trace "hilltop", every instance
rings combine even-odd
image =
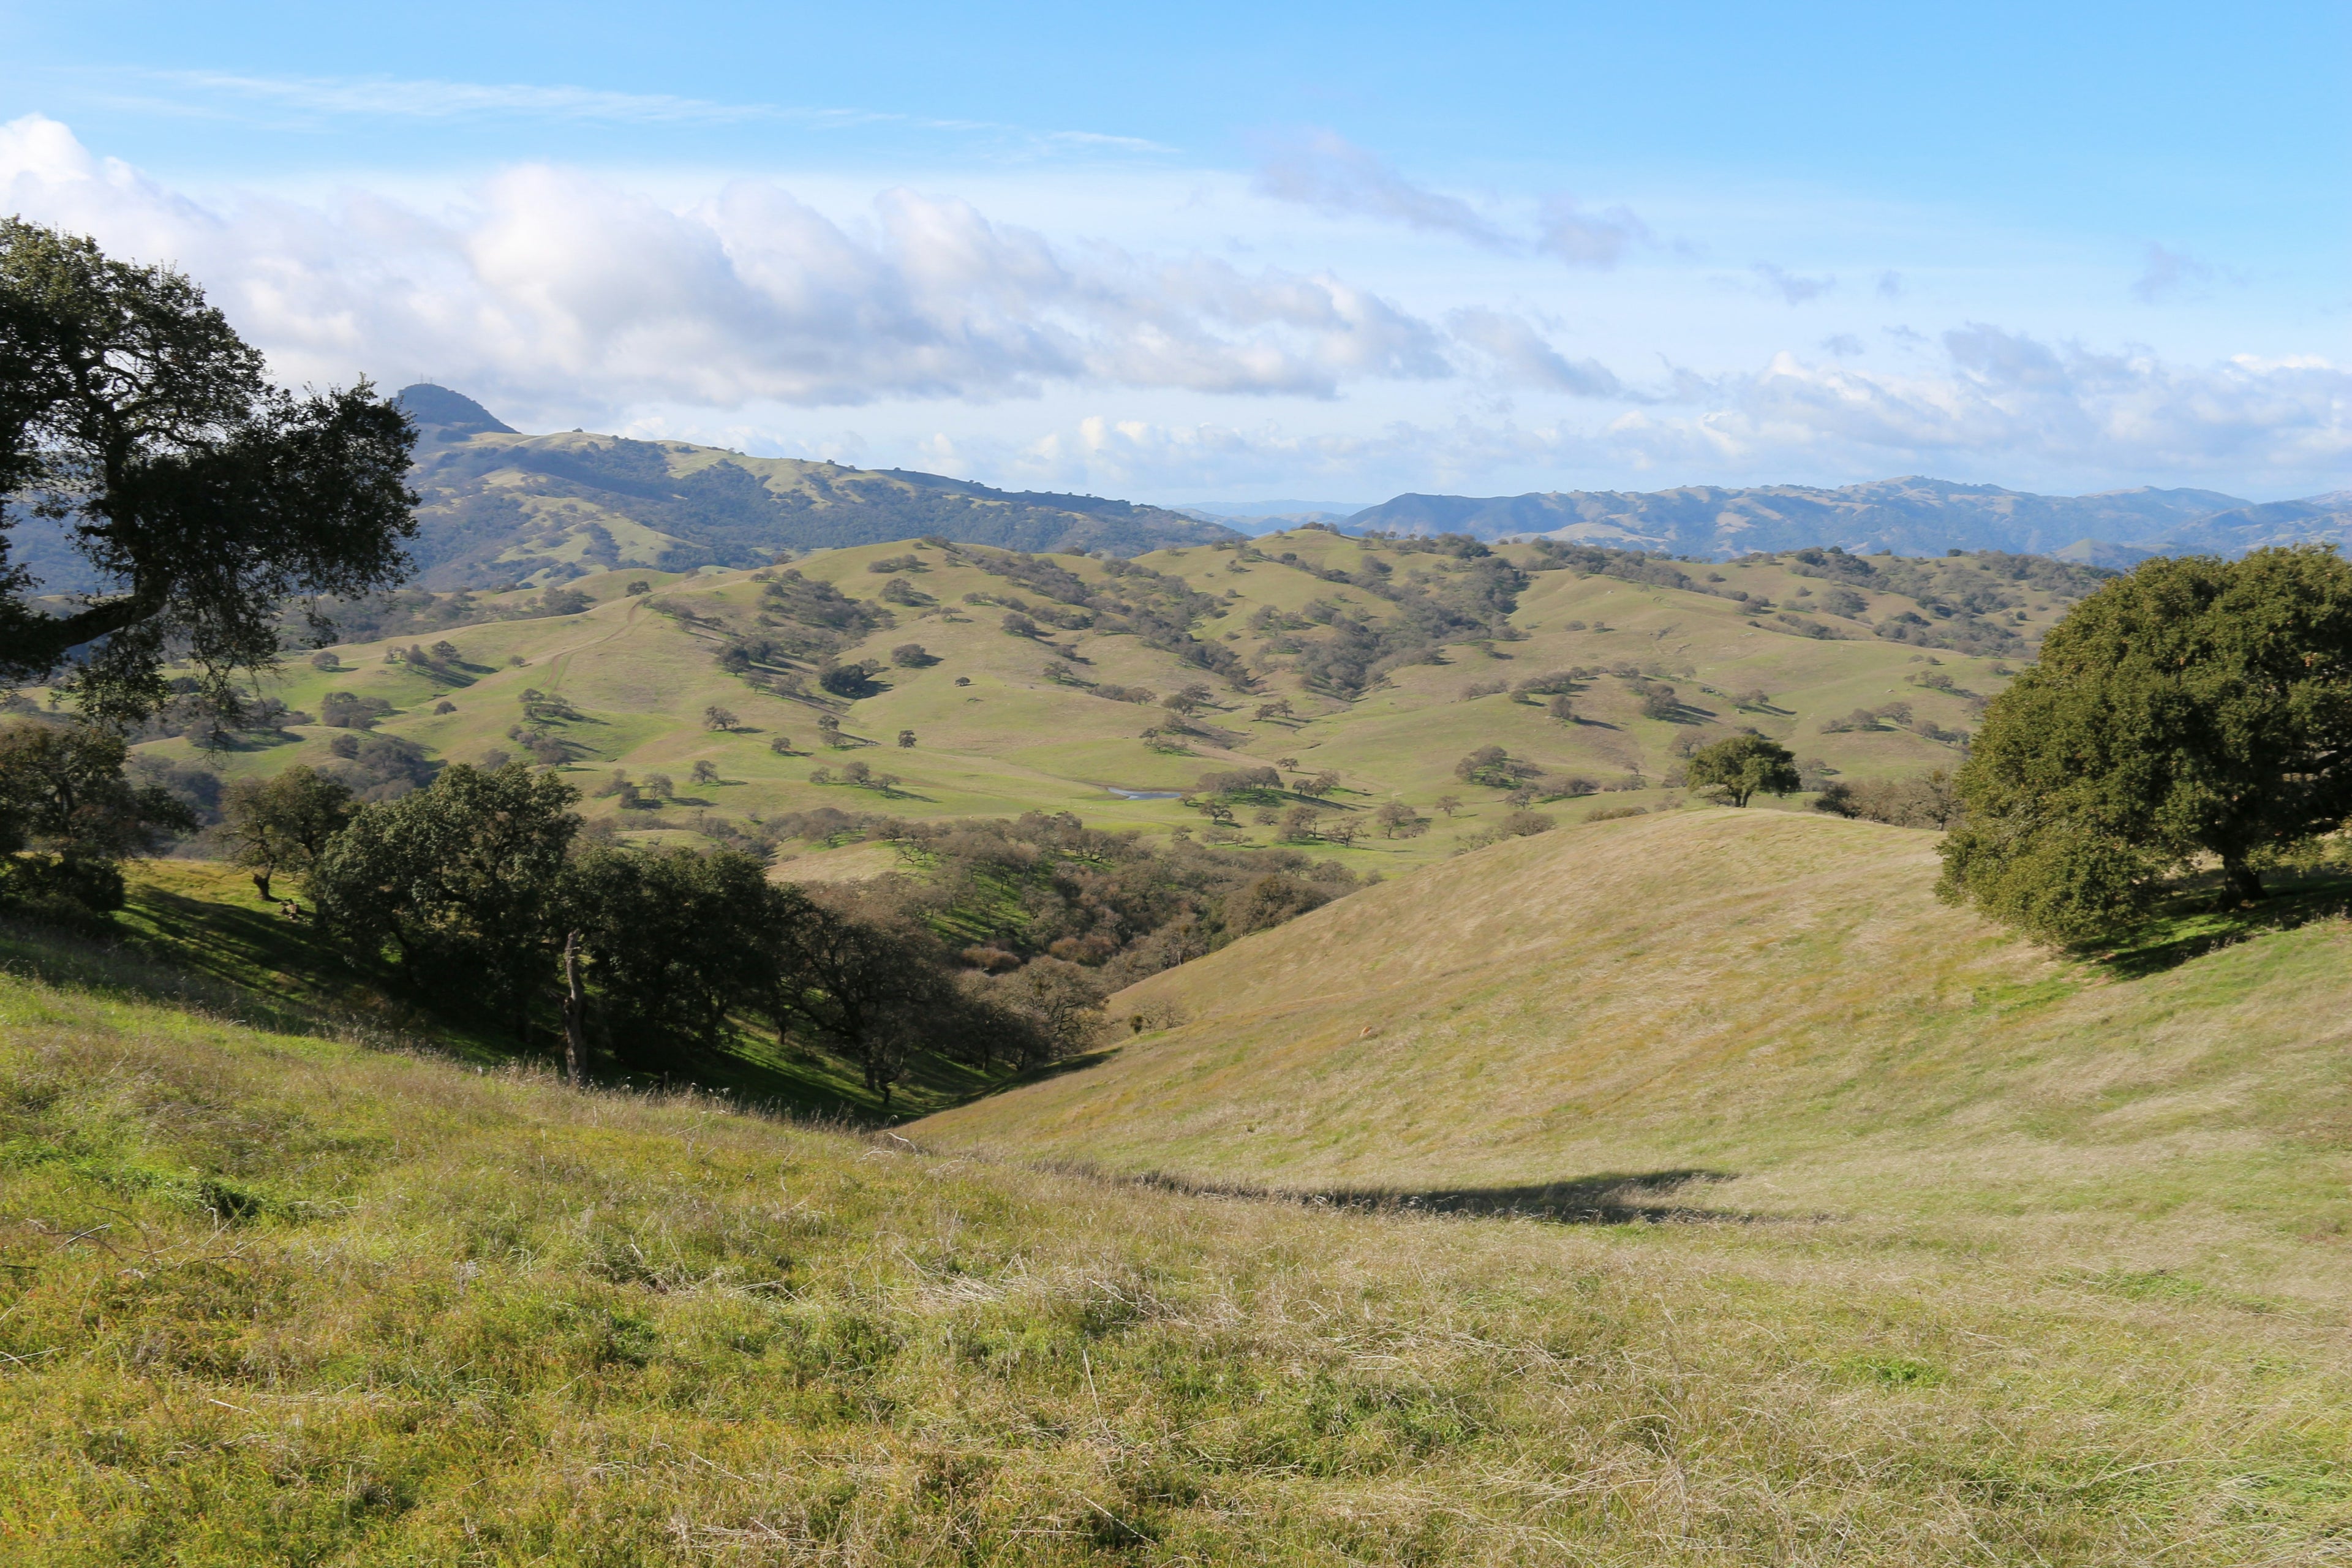
[[[1282,1186],[1494,1186],[1561,1172],[1708,1166],[1739,1173],[1775,1205],[1997,1207],[2037,1183],[2094,1205],[2115,1182],[2162,1179],[2166,1189],[2230,1211],[2252,1149],[2334,1148],[2352,1103],[2336,1068],[2352,984],[2337,972],[2348,940],[2339,921],[2273,936],[2147,974],[2062,959],[1935,897],[1935,834],[1806,815],[1710,809],[1617,823],[1487,848],[1360,894],[1120,993],[1111,1009],[1183,1022],[1119,1048],[1104,1065],[956,1109],[922,1125],[940,1142]],[[2320,1165],[2297,1214],[2322,1201]]]
[[[422,432],[412,482],[419,494],[417,560],[422,585],[438,589],[558,583],[584,573],[635,565],[671,570],[761,564],[782,549],[827,548],[930,535],[1029,551],[1106,551],[1118,555],[1231,537],[1233,531],[1166,510],[1076,495],[1001,491],[970,482],[905,470],[862,470],[829,462],[766,458],[674,440],[646,441],[580,432],[530,436],[516,432],[473,400],[445,388],[421,384],[398,395]]]
[[[819,809],[929,818],[1069,810],[1097,826],[1211,830],[1175,798],[1208,773],[1280,768],[1286,810],[1298,781],[1337,773],[1318,809],[1364,827],[1350,846],[1316,845],[1365,869],[1402,868],[1446,855],[1504,822],[1511,783],[1465,784],[1456,765],[1475,748],[1500,745],[1528,777],[1560,786],[1542,810],[1560,823],[1679,803],[1678,752],[1746,726],[1785,739],[1818,780],[1901,775],[1954,764],[1975,710],[2097,574],[2083,568],[1995,556],[1863,560],[1818,551],[1705,570],[1622,555],[1569,556],[1516,545],[1491,555],[1306,529],[1242,547],[1164,550],[1126,561],[910,542],[822,551],[774,570],[595,573],[542,595],[404,596],[367,609],[370,634],[289,666],[266,689],[290,714],[208,759],[194,731],[144,740],[140,754],[231,777],[334,760],[362,737],[327,710],[369,716],[367,732],[412,748],[413,764],[381,759],[389,789],[428,776],[433,763],[544,752],[583,791],[600,790],[614,770],[667,775],[674,788],[657,815],[592,795],[583,809],[635,835],[678,834],[711,818],[742,826]],[[1369,824],[1391,801],[1415,808],[1428,830],[1391,838]],[[1266,847],[1276,831],[1246,812],[1220,837]],[[849,762],[898,777],[887,789],[842,783]],[[1535,686],[1568,692],[1575,718],[1556,720]],[[1158,701],[1197,685],[1203,695],[1181,717]],[[702,762],[719,782],[687,787]]]

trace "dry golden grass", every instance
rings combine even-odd
[[[2352,1118],[2343,1059],[2352,1024],[2352,935],[2339,920],[2274,933],[2135,980],[2058,960],[1932,898],[1932,836],[1797,815],[1706,809],[1507,843],[1377,888],[1134,987],[1112,1002],[1117,1014],[1175,1008],[1182,1026],[1141,1037],[1099,1065],[968,1104],[917,1124],[927,1142],[1243,1185],[1507,1196],[1601,1173],[1708,1170],[1708,1208],[1778,1217],[1835,1215],[1843,1225],[2085,1265],[2215,1270],[2245,1287],[2326,1300],[2343,1290],[2344,1146]]]
[[[0,975],[0,1546],[21,1563],[1966,1563],[2207,1564],[2326,1561],[2350,1526],[2341,1311],[2241,1296],[2184,1277],[1980,1247],[1963,1235],[1827,1220],[1592,1225],[1432,1216],[1194,1195],[781,1126],[708,1100],[575,1094],[545,1080],[254,1029],[142,999],[143,975],[89,960],[80,986]],[[1592,1197],[1603,1206],[1710,1209],[1719,1194],[1702,1183]]]

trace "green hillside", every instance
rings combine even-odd
[[[1668,1139],[1659,1117],[1615,1140],[1627,1156],[1674,1150],[1676,1166],[1562,1164],[1527,1140],[1463,1167],[1574,1184],[1594,1225],[1433,1216],[1203,1197],[781,1125],[708,1098],[577,1093],[541,1078],[268,1027],[239,996],[32,934],[0,932],[0,1544],[35,1564],[1038,1563],[2224,1564],[2327,1561],[2352,1523],[2342,1331],[2340,1086],[2263,998],[2273,977],[2296,980],[2323,1031],[2341,1017],[2339,934],[2317,930],[2184,970],[2165,1006],[2119,998],[2104,1060],[2044,1032],[2062,981],[1978,940],[1936,976],[1983,984],[1973,1005],[1886,978],[1932,1031],[1938,1005],[2019,1010],[2028,1032],[1999,1062],[1893,1055],[1860,1086],[1824,1081],[1829,1121],[1850,1111],[1886,1192],[1836,1207],[1759,1158],[1725,1182],[1691,1174],[1763,1136],[1739,1103],[1805,1099],[1719,1039],[1685,1057],[1672,1107],[1717,1107],[1727,1135]],[[1860,845],[1847,870],[1906,863],[1882,831],[1749,816],[1727,839],[1706,818],[1614,826],[1584,841],[1756,855],[1758,882],[1786,889],[1789,855]],[[1643,944],[1638,907],[1624,936],[1589,936],[1695,1016],[1698,956]],[[1265,959],[1315,935],[1278,931],[1199,967],[1262,1001]],[[2015,1173],[1998,1217],[1932,1200],[1939,1171],[1975,1183],[1997,1154]],[[1978,1120],[1979,1163],[1950,1140],[1904,1156],[1915,1131]],[[1423,877],[1477,879],[1510,858],[1493,850]],[[1396,917],[1373,893],[1323,918]],[[2165,1180],[2196,1163],[2210,1192]]]
[[[423,584],[441,590],[562,582],[582,573],[631,566],[689,569],[708,564],[746,567],[765,563],[778,551],[879,542],[929,534],[1021,550],[1102,550],[1122,554],[1233,536],[1232,531],[1163,509],[1067,494],[1010,492],[925,473],[854,469],[831,462],[768,458],[675,440],[644,441],[578,432],[530,436],[513,431],[469,399],[438,387],[419,384],[400,394],[422,432],[411,483],[419,494],[417,556]]]
[[[1205,773],[1295,762],[1284,779],[1337,772],[1326,816],[1365,823],[1382,803],[1407,803],[1432,823],[1421,836],[1311,846],[1364,869],[1406,869],[1490,835],[1509,810],[1503,788],[1462,783],[1454,764],[1474,748],[1499,744],[1537,775],[1579,791],[1540,805],[1556,821],[1680,804],[1677,751],[1745,725],[1785,740],[1818,777],[1870,778],[1953,765],[1974,710],[2095,575],[1998,555],[1868,564],[1817,552],[1705,568],[1623,557],[1557,559],[1516,545],[1485,560],[1304,530],[1247,548],[1161,551],[1128,562],[906,542],[819,552],[793,563],[802,589],[769,572],[603,573],[573,581],[583,612],[480,620],[542,606],[537,595],[481,595],[461,601],[467,625],[392,617],[402,631],[336,647],[332,670],[294,659],[268,693],[317,721],[334,693],[387,706],[374,731],[420,748],[425,763],[524,753],[517,725],[541,725],[574,783],[593,790],[615,770],[669,777],[675,793],[657,813],[591,798],[584,808],[640,837],[824,808],[920,818],[1069,810],[1096,826],[1207,829],[1202,817],[1172,800],[1125,800],[1109,791],[1182,792]],[[147,742],[141,753],[233,776],[302,763],[331,766],[357,732],[314,722],[253,736],[208,759],[193,735]],[[1570,670],[1575,719],[1564,723],[1511,689]],[[900,779],[890,791],[809,782],[852,761]],[[1167,696],[1197,682],[1210,693],[1189,721],[1134,695]],[[872,679],[837,695],[821,682],[826,663],[869,665]],[[1244,812],[1231,831],[1240,845],[1268,846],[1277,831]],[[406,662],[406,649],[446,639],[458,657],[440,666]],[[1530,567],[1501,598],[1480,599],[1507,561]],[[1007,634],[1013,605],[1024,607],[1038,635]],[[894,666],[891,650],[910,642],[931,662]],[[712,705],[739,719],[726,732],[705,727]],[[825,718],[839,719],[843,746],[820,742]],[[813,584],[842,595],[812,609]],[[720,782],[688,784],[704,761]]]
[[[2352,1084],[2344,1068],[2347,927],[2332,918],[2174,962],[2064,962],[1933,897],[1933,834],[1790,814],[1706,809],[1501,845],[1366,891],[1121,992],[1111,1011],[1180,1022],[1122,1045],[1099,1065],[949,1110],[917,1125],[932,1144],[1288,1190],[1518,1195],[1540,1206],[1545,1185],[1597,1172],[1709,1172],[1681,1202],[1794,1221],[1814,1215],[1997,1254],[2229,1277],[2308,1300],[2335,1269]]]

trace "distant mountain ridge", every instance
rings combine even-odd
[[[440,590],[557,582],[592,572],[637,565],[674,571],[709,565],[737,568],[764,564],[781,549],[833,548],[928,536],[1034,552],[1104,552],[1121,556],[1239,536],[1220,523],[1121,500],[1048,492],[1006,492],[968,481],[913,471],[854,469],[829,462],[759,458],[680,441],[644,441],[578,431],[538,436],[520,434],[468,396],[422,383],[397,395],[422,434],[410,481],[420,496],[415,554],[421,585]]]
[[[1690,487],[1654,492],[1538,492],[1508,497],[1401,496],[1347,519],[1349,531],[1465,532],[1486,539],[1536,537],[1713,558],[1836,543],[1851,551],[1922,555],[1956,548],[2060,555],[2115,565],[2156,553],[2210,552],[2232,554],[2266,543],[2352,539],[2352,492],[2263,505],[2208,489],[2144,488],[2076,497],[2053,497],[1913,476],[1828,489],[1800,486]]]

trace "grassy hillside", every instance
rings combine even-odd
[[[445,589],[559,583],[585,572],[635,566],[690,569],[708,564],[746,567],[764,563],[778,551],[876,542],[931,534],[1023,550],[1105,550],[1127,555],[1164,544],[1203,543],[1233,531],[1165,509],[1067,494],[1008,492],[931,474],[855,469],[833,462],[758,458],[681,441],[640,441],[582,432],[527,436],[506,426],[467,398],[425,384],[403,392],[423,434],[411,481],[420,496],[417,556],[425,585]]]
[[[2105,1158],[2066,1167],[2088,1177],[2165,1140],[2245,1172],[2216,1199],[2143,1200],[2139,1247],[2112,1246],[2116,1225],[2021,1187],[2012,1245],[1929,1212],[1910,1225],[1803,1211],[1808,1195],[1738,1183],[1628,1191],[1595,1215],[1678,1205],[1681,1224],[1562,1224],[1371,1213],[1207,1198],[779,1126],[709,1100],[577,1094],[543,1080],[261,1027],[248,1003],[173,976],[17,935],[0,996],[0,1546],[24,1564],[1003,1563],[2212,1564],[2325,1561],[2352,1524],[2338,1243],[2299,1242],[2300,1274],[2257,1291],[2229,1268],[2167,1273],[2151,1255],[2308,1224],[2265,1097],[2296,1080],[2248,1052],[2234,1069],[2148,1093],[2149,1065],[2042,1082],[2050,1125],[1991,1130],[2044,1184],[2063,1174],[2032,1154],[2105,1104]],[[2253,974],[2233,971],[2156,1054],[2180,1063],[2261,1012]],[[1892,1126],[1965,1099],[1966,1068],[1926,1079],[1894,1065],[1870,1081]],[[2299,1116],[2340,1206],[2325,1093]],[[2319,968],[2336,937],[2272,953],[2224,959]],[[2230,1205],[2265,1181],[2285,1212],[2258,1225]],[[1232,955],[1235,984],[1294,940],[1287,931]],[[1953,973],[2011,973],[1980,942]],[[1602,1194],[1623,1182],[1551,1163]],[[2229,1107],[2272,1131],[2231,1131]]]
[[[813,660],[782,657],[738,677],[715,662],[730,643],[786,636],[752,572],[596,574],[571,584],[594,603],[580,615],[501,620],[339,647],[337,670],[292,662],[269,693],[316,718],[332,691],[382,700],[394,710],[378,727],[440,760],[476,761],[493,748],[512,753],[528,689],[560,697],[572,715],[550,720],[574,783],[592,789],[615,769],[667,774],[678,789],[658,816],[593,800],[586,807],[644,837],[688,832],[704,815],[739,824],[822,805],[918,817],[1071,810],[1093,825],[1163,832],[1202,820],[1173,801],[1125,800],[1110,791],[1182,791],[1204,772],[1296,760],[1296,776],[1330,768],[1342,775],[1331,809],[1361,815],[1393,798],[1431,814],[1447,794],[1464,802],[1420,838],[1362,837],[1340,857],[1361,868],[1400,869],[1443,858],[1504,816],[1503,791],[1461,784],[1454,763],[1475,747],[1497,743],[1549,773],[1586,778],[1611,793],[1545,806],[1563,825],[1598,811],[1675,805],[1676,747],[1748,725],[1785,740],[1803,760],[1854,778],[1953,765],[1957,737],[2071,599],[2008,582],[1998,558],[1958,557],[1909,567],[1921,594],[1857,591],[1843,616],[1814,608],[1841,589],[1794,556],[1690,570],[1688,589],[1574,570],[1534,571],[1496,632],[1444,644],[1435,661],[1391,667],[1357,695],[1315,680],[1297,652],[1334,635],[1310,616],[1339,611],[1380,628],[1404,611],[1342,577],[1380,567],[1442,592],[1469,580],[1470,565],[1445,556],[1304,530],[1259,542],[1262,551],[1184,549],[1138,560],[1213,602],[1181,645],[1106,625],[1016,637],[1002,629],[1006,602],[1050,604],[1011,575],[1038,558],[906,542],[821,552],[793,565],[809,580],[835,586],[878,623],[836,653],[881,667],[870,696],[837,698],[817,686]],[[206,761],[187,738],[155,742],[141,751],[236,775],[327,761],[340,731],[314,723]],[[1140,734],[1171,718],[1157,706],[1106,700],[1110,687],[1169,693],[1204,679],[1213,695],[1189,734],[1155,750]],[[1573,667],[1586,670],[1570,724],[1508,693],[1515,683]],[[1908,615],[1921,637],[1965,623],[1997,650],[1975,656],[1872,635]],[[903,780],[889,793],[809,783],[812,769],[856,760]],[[1057,555],[1048,563],[1106,595],[1134,592],[1114,563]],[[461,662],[440,670],[385,660],[400,649],[446,637]],[[1198,667],[1201,647],[1222,649],[1257,682],[1246,695]],[[1899,701],[1916,719],[1826,733],[1823,723]],[[1669,684],[1677,707],[1664,719],[1643,716],[1643,689]],[[919,642],[937,663],[892,668],[891,648]],[[849,750],[821,746],[817,721],[839,717]],[[739,716],[733,731],[709,731],[701,716],[714,703]],[[718,767],[717,786],[687,786],[696,763]],[[1267,845],[1272,831],[1244,817],[1244,843]],[[1259,708],[1279,699],[1292,712],[1259,720]],[[894,580],[913,602],[884,601]],[[521,602],[486,598],[482,614]]]
[[[1989,1256],[2218,1276],[2317,1306],[2340,1279],[2352,1079],[2345,1066],[2352,932],[2333,918],[2201,953],[2104,965],[2062,962],[1932,898],[1935,836],[1862,823],[1712,808],[1501,845],[1358,895],[1120,993],[1111,1009],[1183,1020],[1124,1046],[1100,1065],[949,1110],[918,1125],[936,1145],[1303,1191],[1372,1190],[1450,1201],[1574,1202],[1588,1173],[1706,1172],[1683,1200],[1713,1211],[1838,1222]]]

